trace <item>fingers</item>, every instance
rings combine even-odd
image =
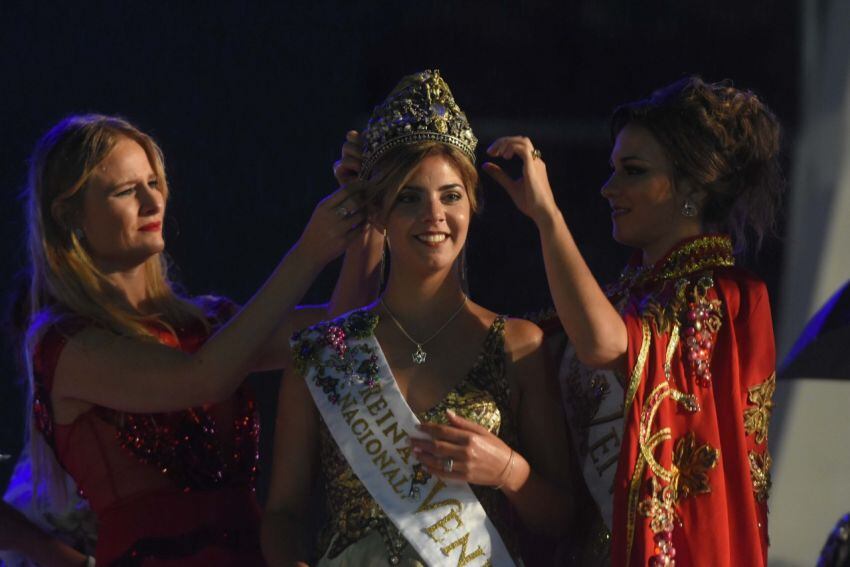
[[[352,130],[346,133],[346,140],[342,147],[342,157],[348,157],[362,158],[362,147],[360,141],[359,134],[356,130]]]
[[[486,162],[482,164],[482,169],[501,186],[507,190],[512,190],[515,182],[501,167],[491,162]]]
[[[321,201],[320,206],[333,209],[338,208],[343,206],[351,212],[360,208],[361,206],[348,188],[344,186],[336,190]]]
[[[516,156],[520,157],[523,161],[527,161],[532,158],[532,152],[534,147],[530,139],[524,136],[508,136],[496,139],[488,148],[487,151],[488,155],[505,159],[511,159]]]
[[[414,446],[414,454],[416,458],[430,473],[443,479],[449,479],[465,481],[468,471],[467,465],[463,460],[451,458],[451,470],[447,465],[447,461],[450,457],[439,456],[422,450],[418,450]]]
[[[452,425],[446,425],[434,423],[422,423],[417,426],[417,429],[426,434],[433,440],[446,441],[457,444],[463,444],[468,442],[469,433]]]
[[[478,424],[459,416],[451,410],[446,410],[446,415],[448,416],[449,424],[463,430],[478,434],[485,435],[489,433],[489,430]]]
[[[346,133],[346,140],[343,144],[342,149],[341,158],[334,163],[333,168],[334,176],[340,185],[344,185],[354,180],[360,172],[362,163],[362,152],[359,135],[358,131],[352,130]]]

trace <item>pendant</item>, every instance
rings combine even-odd
[[[417,344],[417,349],[412,355],[412,359],[415,364],[420,365],[425,363],[427,358],[427,354],[422,348],[422,344]]]

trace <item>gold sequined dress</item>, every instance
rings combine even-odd
[[[320,427],[320,461],[327,520],[319,536],[320,566],[378,566],[385,565],[420,566],[424,564],[355,475],[323,421]],[[505,372],[504,334],[505,317],[499,316],[491,325],[476,363],[461,381],[435,406],[416,416],[423,422],[446,423],[445,411],[451,409],[458,415],[485,427],[513,447],[517,446],[516,426],[509,404],[509,389]],[[517,522],[503,493],[488,487],[470,485],[473,491],[513,556],[518,558]]]

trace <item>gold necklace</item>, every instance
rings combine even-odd
[[[381,304],[387,312],[391,319],[406,338],[416,345],[416,349],[411,356],[413,362],[418,365],[424,364],[427,360],[427,353],[422,347],[435,338],[461,313],[467,302],[468,297],[464,294],[463,300],[461,304],[457,309],[439,329],[429,337],[422,341],[418,341],[412,337],[404,328],[384,301],[382,296],[380,299]]]

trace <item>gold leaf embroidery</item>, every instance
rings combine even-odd
[[[749,454],[750,470],[754,493],[757,501],[762,502],[767,500],[771,486],[772,486],[770,470],[772,463],[772,458],[766,449],[763,454],[750,451]]]
[[[772,398],[775,391],[776,383],[775,371],[766,381],[761,384],[749,388],[748,392],[748,400],[754,407],[747,408],[744,413],[744,419],[745,433],[748,435],[755,433],[755,440],[757,444],[762,444],[767,440],[769,424],[773,406]]]
[[[711,492],[708,476],[708,471],[716,467],[718,461],[719,451],[708,444],[697,445],[694,432],[690,432],[684,437],[679,439],[675,445],[673,457],[673,479],[671,483],[677,497],[687,497],[693,495]]]

